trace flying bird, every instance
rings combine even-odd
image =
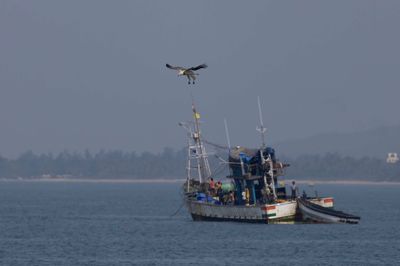
[[[170,69],[177,70],[178,72],[178,76],[182,76],[185,75],[188,79],[188,84],[195,84],[196,76],[200,74],[193,72],[195,71],[203,68],[207,68],[208,67],[206,64],[202,64],[195,67],[188,68],[184,68],[179,66],[172,66],[168,64],[166,64],[166,67]]]

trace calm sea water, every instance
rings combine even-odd
[[[400,186],[391,185],[323,185],[317,186],[321,194],[334,196],[337,209],[362,216],[361,224],[356,225],[324,225],[318,224],[275,225],[205,222],[193,222],[184,208],[173,217],[170,216],[181,206],[180,184],[148,184],[40,182],[0,182],[0,265],[7,265],[265,265],[269,264],[282,265],[400,265]]]

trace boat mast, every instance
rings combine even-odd
[[[200,115],[196,110],[196,109],[193,98],[192,96],[192,107],[194,122],[194,131],[192,135],[192,137],[195,143],[197,156],[197,167],[199,179],[200,183],[203,183],[211,176],[211,172],[206,151],[201,139],[201,135],[199,123]]]
[[[257,97],[258,103],[259,114],[260,126],[255,129],[260,132],[262,145],[262,148],[265,148],[265,135],[266,129],[263,124],[263,121],[261,107],[260,98],[259,96]]]
[[[264,156],[263,151],[264,151],[266,147],[265,140],[265,136],[266,128],[264,127],[262,113],[261,105],[260,101],[260,97],[258,96],[257,98],[259,114],[260,126],[255,129],[260,132],[262,144],[259,151],[261,160],[261,164],[264,166],[267,162],[269,165],[269,169],[268,173],[263,173],[264,177],[265,188],[266,190],[268,186],[266,174],[268,174],[271,179],[271,186],[273,194],[275,200],[277,199],[277,195],[276,195],[274,178],[273,169],[273,162],[270,154],[269,154],[267,159],[264,158]]]
[[[191,141],[189,137],[188,140],[188,146],[187,163],[187,181],[187,192],[189,192],[190,188],[191,172],[191,151],[192,147],[191,146]]]
[[[200,114],[196,110],[196,109],[192,95],[192,103],[193,121],[187,122],[180,122],[179,125],[184,128],[187,132],[188,138],[188,146],[187,171],[188,191],[189,189],[189,182],[192,178],[192,170],[196,170],[199,182],[202,184],[206,182],[211,176],[211,171],[210,166],[208,160],[208,156],[206,152],[202,141],[200,127]],[[192,161],[195,161],[193,166]]]
[[[267,161],[269,164],[269,168],[268,175],[269,175],[271,179],[271,183],[273,195],[275,200],[277,199],[276,191],[275,188],[275,184],[273,170],[273,162],[270,155],[268,155]]]
[[[231,145],[229,133],[228,128],[227,121],[228,120],[224,119],[225,130],[227,141],[228,147],[230,152],[231,148]]]

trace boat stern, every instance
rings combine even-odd
[[[296,213],[297,203],[296,201],[289,201],[285,202],[272,204],[266,204],[261,207],[261,211],[263,212],[263,217],[267,219],[268,223],[280,222],[285,221],[294,221]]]

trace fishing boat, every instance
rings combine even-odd
[[[260,100],[258,101],[260,124],[258,130],[261,135],[261,146],[257,149],[251,149],[239,146],[230,148],[229,137],[227,133],[228,145],[228,160],[220,160],[229,167],[230,174],[225,177],[225,182],[216,182],[217,176],[212,173],[204,142],[209,143],[203,138],[200,128],[200,115],[192,102],[193,121],[179,124],[188,132],[187,153],[187,179],[183,187],[185,204],[193,220],[198,221],[225,221],[267,223],[287,223],[302,220],[302,216],[298,211],[298,204],[297,197],[287,195],[285,183],[279,180],[284,174],[284,169],[290,165],[281,162],[276,158],[275,149],[265,146],[265,130],[262,120]],[[333,197],[315,197],[308,200],[322,208],[333,208]]]

